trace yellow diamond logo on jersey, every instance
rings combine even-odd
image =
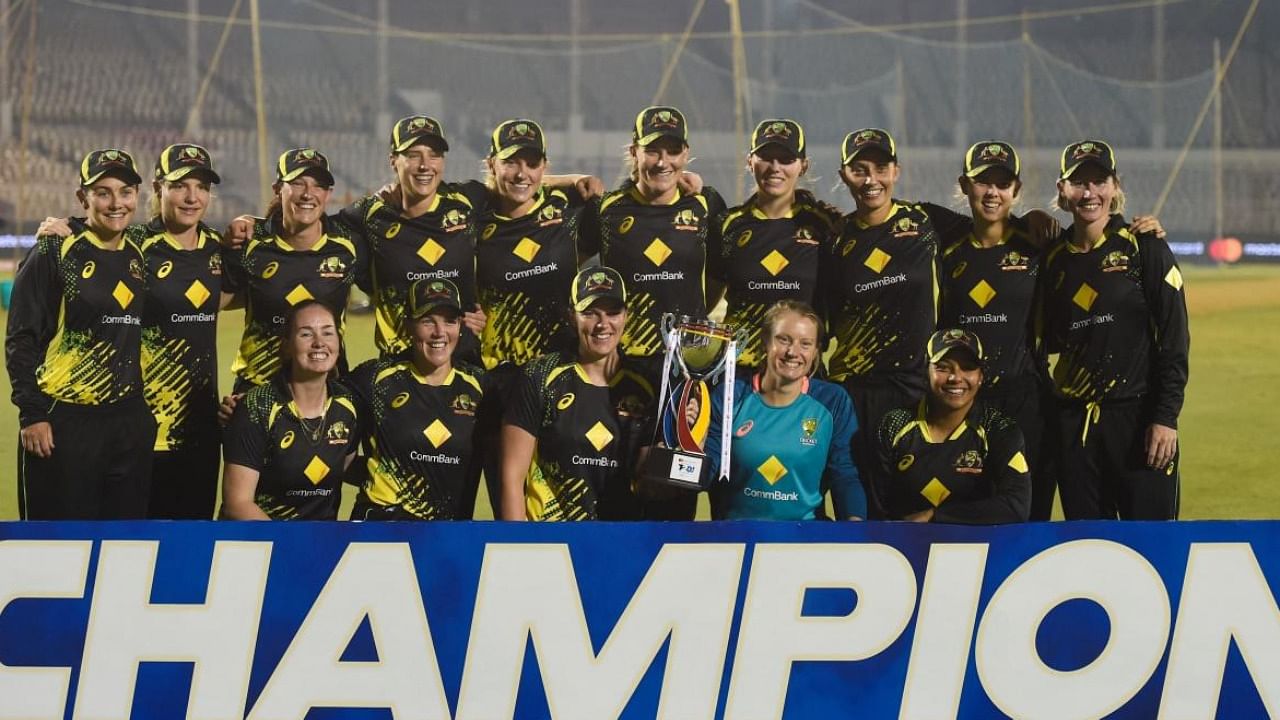
[[[1176,290],[1181,290],[1183,286],[1183,279],[1179,269],[1176,266],[1171,268],[1164,278],[1165,282]]]
[[[1073,297],[1073,303],[1088,313],[1097,298],[1098,294],[1093,288],[1084,282]]]
[[[448,429],[439,419],[435,419],[424,431],[424,434],[431,443],[433,447],[438,448],[451,437],[452,433]]]
[[[659,238],[655,238],[646,249],[643,254],[656,266],[661,266],[672,253],[672,249]]]
[[[1008,467],[1009,467],[1020,473],[1025,473],[1029,472],[1028,464],[1023,453],[1020,451],[1015,453],[1008,463]]]
[[[115,299],[122,309],[127,308],[134,297],[134,293],[121,281],[119,280],[111,296]]]
[[[765,257],[759,262],[771,275],[776,276],[790,263],[781,253],[774,249]]]
[[[198,279],[193,281],[184,294],[187,299],[192,303],[193,307],[198,308],[209,298],[211,293]]]
[[[612,441],[613,435],[605,426],[602,422],[598,421],[585,435],[588,440],[597,451],[601,451],[605,447]]]
[[[871,269],[878,274],[882,272],[891,259],[890,255],[877,248],[876,247],[869,255],[863,265]]]
[[[429,238],[422,245],[416,253],[431,265],[434,266],[446,252],[444,247],[442,246],[433,239]]]
[[[948,488],[944,485],[935,477],[930,480],[920,492],[934,507],[938,507],[951,493]]]
[[[772,454],[768,459],[756,469],[761,475],[770,485],[774,484],[788,473],[784,465]]]
[[[314,456],[304,470],[304,474],[313,485],[318,485],[328,475],[330,468],[318,456]]]
[[[997,295],[996,291],[984,280],[980,280],[968,293],[969,297],[977,304],[979,308],[985,308],[990,301]]]
[[[522,259],[526,262],[531,263],[541,248],[541,245],[526,236],[516,246],[513,250],[513,254]]]
[[[296,305],[304,301],[314,299],[311,293],[300,283],[284,297],[292,305]]]

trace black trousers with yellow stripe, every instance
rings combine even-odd
[[[1150,415],[1142,398],[1088,405],[1075,401],[1058,400],[1054,431],[1061,449],[1059,488],[1065,518],[1069,520],[1084,519],[1177,520],[1180,504],[1179,451],[1167,467],[1158,469],[1149,468],[1146,463],[1145,440]]]
[[[18,488],[20,516],[28,520],[89,520],[142,519],[147,517],[153,450],[157,426],[151,413],[140,397],[108,405],[91,406],[57,402],[49,414],[55,448],[49,458],[42,458],[18,448]]]

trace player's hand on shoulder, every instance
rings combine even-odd
[[[230,394],[224,397],[219,406],[217,415],[220,426],[224,428],[228,427],[236,407],[243,396],[243,393],[239,394]]]
[[[1133,218],[1129,226],[1130,231],[1135,234],[1151,233],[1158,239],[1164,240],[1167,234],[1157,217],[1153,215],[1140,215]]]
[[[702,176],[695,172],[687,171],[683,171],[677,179],[678,186],[681,193],[686,194],[696,194],[701,192],[704,186],[704,182]]]
[[[487,317],[483,310],[479,305],[475,305],[473,311],[464,312],[462,318],[463,323],[470,331],[478,336],[483,333],[487,321]]]
[[[584,201],[589,201],[603,195],[605,191],[605,187],[601,178],[591,175],[584,175],[576,180],[574,184],[577,191]]]
[[[254,231],[255,217],[248,215],[242,215],[233,219],[229,224],[226,230],[222,235],[221,243],[223,247],[230,249],[237,249],[241,247],[251,239]]]
[[[37,230],[37,236],[41,236],[52,235],[63,238],[67,237],[71,235],[71,229],[66,218],[52,217],[46,217]]]
[[[1061,232],[1061,226],[1058,220],[1051,214],[1045,210],[1035,209],[1025,215],[1029,237],[1032,244],[1038,248],[1044,248],[1054,241]]]
[[[25,451],[42,458],[47,458],[51,456],[54,448],[53,433],[51,423],[46,420],[28,425],[20,430],[20,442]]]

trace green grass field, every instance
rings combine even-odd
[[[1181,422],[1183,499],[1182,516],[1187,519],[1265,518],[1280,515],[1280,482],[1273,481],[1271,474],[1280,463],[1280,443],[1273,437],[1280,429],[1280,385],[1266,368],[1269,362],[1280,357],[1280,334],[1267,329],[1280,328],[1280,266],[1247,266],[1224,268],[1185,268],[1191,318],[1192,350],[1191,378]],[[16,519],[16,410],[9,405],[0,415],[0,446],[0,520]],[[373,356],[371,315],[353,316],[348,332],[350,357],[357,360]],[[226,313],[220,322],[219,349],[224,368],[229,367],[240,334],[241,312]],[[488,505],[481,489],[477,517],[489,517]],[[7,373],[0,382],[5,399],[10,395]],[[230,373],[224,369],[220,387],[230,388]],[[708,517],[705,501],[698,516]]]

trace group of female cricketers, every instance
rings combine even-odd
[[[733,209],[691,172],[687,121],[674,107],[649,107],[638,114],[626,156],[627,180],[612,192],[588,175],[550,175],[544,133],[532,119],[510,119],[493,130],[483,180],[445,182],[447,142],[438,120],[417,114],[396,122],[389,143],[393,184],[332,215],[325,212],[335,180],[322,152],[298,147],[279,155],[273,197],[262,218],[239,217],[223,235],[202,224],[218,175],[204,147],[172,145],[156,160],[148,221],[132,225],[142,179],[127,151],[95,149],[81,163],[78,196],[86,217],[47,221],[15,279],[5,354],[20,417],[19,498],[24,519],[212,518],[216,507],[218,450],[224,454],[220,518],[336,519],[343,481],[359,486],[352,519],[470,519],[482,473],[495,516],[508,520],[694,519],[697,493],[647,483],[636,477],[662,409],[663,313],[702,318],[724,298],[727,322],[741,329],[740,368],[732,389],[732,419],[713,413],[712,426],[729,422],[730,468],[718,468],[721,429],[707,431],[709,469],[715,518],[804,519],[823,517],[977,523],[1048,519],[1057,486],[1066,518],[1172,519],[1179,512],[1177,420],[1187,379],[1188,329],[1181,274],[1153,217],[1127,223],[1115,155],[1101,140],[1075,142],[1062,152],[1056,204],[1073,222],[1064,230],[1044,211],[1013,214],[1022,189],[1018,152],[1004,141],[981,141],[966,151],[957,183],[969,214],[893,196],[901,170],[893,137],[874,127],[846,135],[838,171],[857,208],[845,217],[801,187],[810,162],[803,127],[791,119],[764,120],[755,129],[746,163],[757,189]],[[353,284],[373,299],[378,357],[351,368],[344,346],[345,306]],[[214,329],[220,308],[246,311],[232,392],[218,404]]]

